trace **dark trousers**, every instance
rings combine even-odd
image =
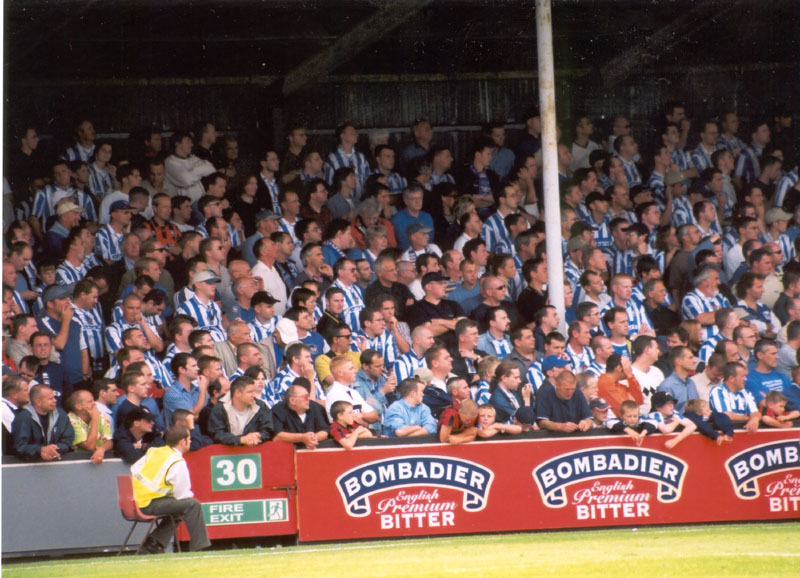
[[[178,500],[171,497],[164,497],[152,500],[150,504],[141,510],[144,514],[159,516],[172,515],[178,524],[182,519],[186,524],[190,537],[190,551],[198,551],[211,545],[208,536],[200,502],[193,498],[189,498]],[[149,536],[162,547],[166,547],[175,530],[168,517],[160,520],[155,530]]]

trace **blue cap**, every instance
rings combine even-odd
[[[124,200],[117,200],[110,205],[109,213],[116,211],[123,210],[130,210],[131,208],[130,204]]]
[[[567,360],[557,356],[553,355],[548,355],[543,359],[542,364],[542,372],[546,374],[547,371],[554,368],[562,368],[567,366],[570,362]]]

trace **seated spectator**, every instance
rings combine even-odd
[[[443,411],[439,421],[439,438],[440,442],[455,445],[469,442],[474,440],[477,434],[477,429],[475,426],[476,419],[478,415],[478,408],[474,401],[467,398],[461,402],[459,406],[448,408]],[[466,386],[466,382],[461,378],[453,378],[456,383]],[[467,393],[469,390],[467,386]]]
[[[793,427],[792,420],[800,418],[800,411],[796,410],[788,412],[786,411],[787,399],[781,392],[775,391],[770,391],[765,398],[764,408],[762,410],[762,422],[766,425],[779,428]]]
[[[452,405],[453,401],[450,396],[447,385],[448,378],[451,374],[453,362],[452,357],[447,349],[441,345],[435,344],[425,352],[426,364],[431,373],[431,379],[424,391],[423,401],[431,410],[433,416],[437,420],[444,409]]]
[[[486,312],[485,319],[488,324],[488,328],[484,334],[480,334],[477,345],[477,349],[498,357],[502,359],[511,354],[512,347],[508,337],[508,332],[511,326],[511,322],[507,313],[501,306],[497,307],[490,307]]]
[[[577,390],[577,380],[574,374],[569,371],[563,371],[556,377],[554,386],[544,386],[538,390],[536,397],[536,411],[541,429],[567,432],[586,431],[592,427],[592,416],[587,402],[582,393]]]
[[[188,410],[182,409],[178,409],[173,412],[172,417],[172,425],[180,425],[186,428],[190,435],[190,451],[195,451],[201,449],[214,443],[212,438],[202,433],[199,427],[196,427],[195,417],[193,413]]]
[[[494,356],[487,356],[480,359],[477,365],[477,369],[478,381],[470,387],[471,393],[471,398],[478,406],[490,403],[491,393],[491,382],[497,367],[502,360]]]
[[[695,424],[699,433],[717,442],[717,446],[726,441],[732,441],[734,434],[731,419],[726,415],[711,409],[709,402],[701,399],[691,399],[686,403],[684,416]],[[718,429],[722,431],[722,435],[715,430]]]
[[[120,421],[119,416],[113,439],[114,453],[127,463],[134,463],[143,456],[150,447],[159,447],[164,445],[164,439],[162,434],[155,426],[155,417],[143,407],[135,407],[124,415],[124,420]]]
[[[621,433],[625,433],[634,440],[637,446],[641,446],[643,440],[646,435],[657,431],[656,426],[649,422],[642,419],[639,414],[639,404],[632,400],[626,400],[621,403],[619,410],[620,417],[610,419],[605,422],[608,429],[614,432]]]
[[[485,404],[478,407],[478,419],[476,436],[483,438],[491,438],[499,433],[512,434],[522,433],[523,429],[521,425],[515,424],[497,423],[496,418],[496,408],[490,404]]]
[[[73,444],[74,432],[66,413],[58,407],[55,392],[49,387],[42,385],[35,385],[29,389],[30,401],[16,416],[12,424],[12,436],[14,451],[22,459],[28,461],[49,461],[56,460],[70,451]]]
[[[209,432],[215,443],[233,446],[243,446],[254,447],[271,439],[273,434],[272,416],[270,410],[264,402],[258,398],[257,386],[252,378],[243,376],[236,379],[231,385],[230,392],[221,398],[211,411],[209,418]]]
[[[352,404],[344,400],[340,400],[333,403],[330,409],[332,420],[330,431],[331,438],[344,448],[349,450],[354,447],[358,438],[370,438],[374,436],[368,428],[355,422],[355,416]]]
[[[745,385],[747,391],[751,394],[758,405],[762,408],[766,396],[771,390],[780,392],[791,387],[791,381],[786,375],[777,371],[779,359],[778,347],[774,341],[766,339],[760,339],[755,345],[753,351],[756,363],[748,373]]]
[[[497,421],[506,424],[512,423],[513,416],[520,407],[527,406],[533,407],[534,403],[531,384],[527,383],[523,385],[518,366],[514,362],[502,360],[495,370],[493,383],[494,387],[490,399],[490,404],[495,408]]]
[[[397,389],[400,399],[391,404],[384,415],[384,430],[388,437],[406,437],[427,435],[436,433],[437,425],[428,407],[422,403],[425,384],[415,378],[408,378],[399,383]]]
[[[665,391],[660,391],[655,393],[651,398],[652,410],[647,419],[655,424],[659,432],[666,434],[674,432],[679,425],[684,428],[678,436],[667,441],[664,445],[667,449],[672,449],[684,439],[696,431],[697,427],[691,420],[683,417],[680,413],[675,410],[677,400]]]
[[[208,436],[208,423],[211,411],[218,402],[220,398],[229,392],[230,388],[230,382],[226,377],[222,377],[214,381],[210,382],[207,390],[208,396],[208,400],[206,405],[201,411],[196,421],[202,433]],[[251,377],[258,383],[257,374],[264,375],[263,370],[257,369],[256,376],[245,373],[246,376]],[[263,388],[263,384],[260,386]]]
[[[344,356],[333,358],[330,364],[330,369],[333,379],[333,383],[326,393],[326,405],[328,412],[328,416],[332,421],[333,417],[330,412],[334,403],[341,400],[349,401],[353,406],[352,411],[356,423],[367,428],[379,420],[378,412],[369,405],[353,387],[357,371],[356,367],[351,358]]]
[[[306,378],[297,378],[284,394],[284,399],[272,407],[274,435],[273,440],[292,443],[297,447],[309,449],[314,449],[329,436],[329,428],[325,411],[320,404],[311,403],[310,384]],[[308,387],[298,384],[302,379]]]
[[[187,409],[197,417],[207,402],[207,388],[210,381],[206,376],[199,373],[199,366],[196,358],[190,354],[178,353],[171,362],[171,369],[176,378],[174,382],[166,392],[163,397],[164,415],[165,419],[169,424],[173,412],[178,409]]]
[[[29,380],[23,375],[3,375],[3,390],[2,392],[3,402],[0,408],[2,411],[2,422],[3,426],[2,435],[2,455],[10,455],[13,449],[12,428],[13,421],[16,417],[30,401],[29,394]]]
[[[688,378],[695,371],[696,365],[695,356],[688,347],[680,346],[674,347],[670,350],[670,361],[674,371],[658,386],[657,391],[666,393],[675,400],[677,411],[682,411],[687,400],[699,397],[696,390],[694,382]]]
[[[262,396],[268,407],[272,407],[282,400],[285,393],[294,381],[300,377],[306,378],[313,386],[310,392],[311,400],[320,405],[325,405],[325,394],[319,380],[316,377],[310,349],[307,345],[295,341],[286,349],[284,369],[278,373],[272,383],[267,386]]]
[[[752,394],[744,389],[748,375],[748,371],[745,365],[737,361],[727,363],[724,369],[722,383],[711,389],[710,396],[710,405],[712,410],[726,414],[734,424],[745,422],[745,429],[748,433],[757,431],[760,418],[760,414]]]
[[[632,370],[630,359],[613,353],[608,359],[606,365],[606,372],[598,377],[598,395],[609,402],[613,413],[621,418],[620,412],[621,402],[628,400],[635,401],[638,405],[642,405],[644,401],[640,385]]]
[[[344,357],[349,358],[353,363],[356,370],[360,369],[360,353],[351,349],[352,336],[353,332],[347,325],[342,325],[335,328],[331,336],[331,347],[330,351],[320,356],[314,361],[314,365],[319,381],[325,385],[330,386],[335,379],[330,368],[334,360],[338,357]]]
[[[74,429],[73,448],[90,452],[92,463],[98,464],[102,463],[106,452],[112,449],[113,445],[112,441],[113,431],[109,418],[100,411],[91,392],[84,390],[78,390],[67,399],[66,406],[70,422]]]
[[[477,367],[481,359],[489,355],[486,351],[477,347],[478,343],[482,336],[480,336],[477,322],[467,318],[459,320],[456,324],[455,329],[457,344],[457,348],[453,356],[452,369],[453,373],[467,379],[470,384],[475,384],[480,380]],[[510,342],[508,352],[511,352]]]
[[[387,378],[384,374],[384,359],[375,349],[365,349],[361,355],[361,368],[356,375],[356,379],[353,389],[360,394],[365,401],[378,413],[379,420],[373,424],[373,428],[380,425],[386,408],[393,399],[398,380],[391,369]]]

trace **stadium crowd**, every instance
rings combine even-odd
[[[91,120],[78,121],[73,142],[57,160],[41,158],[36,128],[23,126],[5,160],[3,292],[3,453],[29,460],[53,460],[77,448],[99,464],[110,451],[132,463],[164,441],[164,432],[175,423],[191,431],[191,450],[213,443],[254,446],[270,439],[312,449],[327,438],[351,449],[359,438],[437,435],[447,444],[536,429],[569,432],[601,428],[625,433],[639,443],[646,433],[680,431],[668,448],[696,430],[722,443],[733,435],[733,428],[788,427],[800,416],[800,183],[789,113],[740,125],[735,111],[691,123],[682,104],[670,103],[648,131],[652,154],[641,155],[627,118],[615,117],[601,136],[586,115],[564,124],[558,152],[566,320],[549,303],[541,179],[541,120],[536,110],[526,114],[524,131],[513,147],[507,145],[504,124],[489,124],[458,163],[425,119],[414,123],[407,146],[390,146],[387,134],[375,132],[362,148],[354,124],[340,125],[332,152],[310,146],[306,126],[291,126],[284,145],[260,151],[252,164],[240,155],[236,135],[218,136],[213,124],[201,121],[192,132],[145,131],[133,140],[127,160],[116,157],[112,143],[97,139]]]

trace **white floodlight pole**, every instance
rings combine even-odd
[[[540,111],[542,126],[543,178],[545,214],[548,284],[548,292],[550,303],[556,308],[563,325],[565,317],[564,286],[563,284],[564,274],[562,253],[560,207],[557,155],[556,113],[553,53],[551,0],[536,0],[536,25]]]

